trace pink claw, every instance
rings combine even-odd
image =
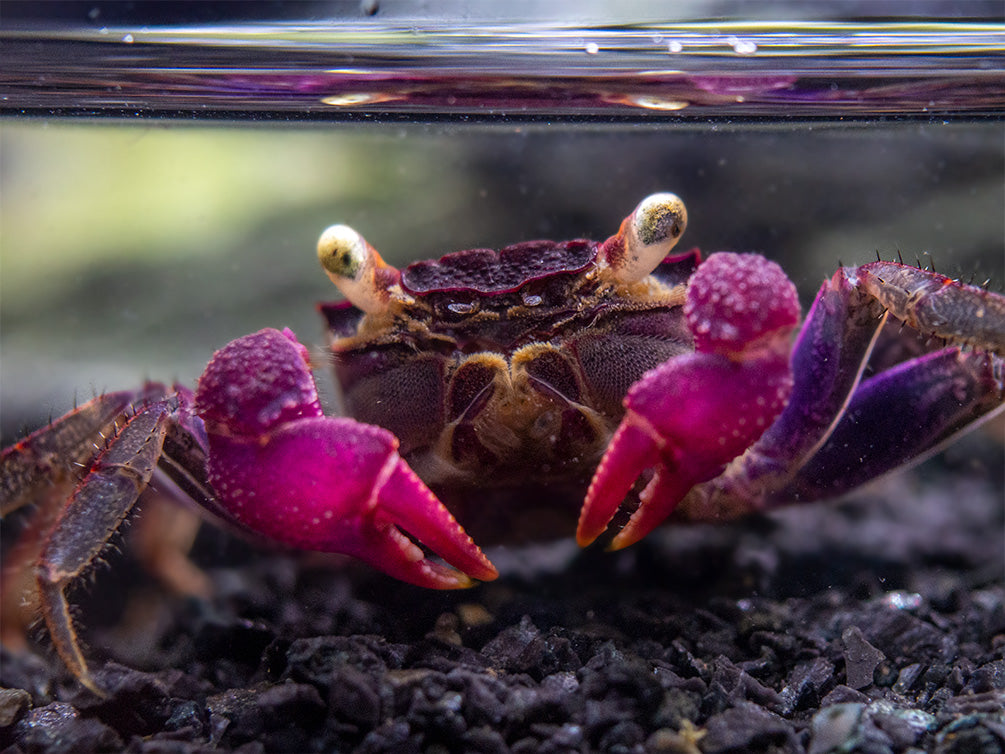
[[[399,579],[430,588],[458,588],[472,585],[472,579],[491,580],[498,572],[443,505],[398,456],[396,438],[386,430],[349,419],[323,417],[305,351],[289,331],[264,330],[231,343],[215,355],[199,383],[196,401],[210,438],[209,480],[229,515],[252,530],[290,546],[352,555]],[[402,530],[419,540],[454,568],[431,560]]]
[[[638,478],[648,471],[652,474],[640,495],[640,505],[623,529],[612,539],[611,548],[618,549],[635,543],[668,517],[692,486],[717,476],[729,461],[741,454],[764,432],[785,405],[793,382],[789,365],[790,335],[800,316],[795,288],[777,265],[756,255],[712,254],[690,279],[684,311],[695,340],[696,353],[679,356],[646,373],[625,398],[626,413],[594,475],[580,517],[576,538],[582,547],[592,543],[605,529]]]

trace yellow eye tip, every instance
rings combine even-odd
[[[367,313],[377,313],[387,310],[393,297],[391,289],[396,287],[400,276],[398,271],[384,261],[376,250],[356,231],[345,225],[332,225],[320,235],[317,247],[319,261],[331,280],[341,292],[353,305]]]
[[[317,247],[318,258],[322,266],[338,286],[337,278],[348,280],[357,280],[370,255],[365,241],[359,233],[345,225],[333,225],[326,229],[320,236]]]
[[[634,213],[634,226],[638,240],[643,246],[650,247],[658,244],[675,243],[687,227],[687,213],[683,201],[673,193],[657,193],[647,197],[641,201]]]
[[[606,277],[622,283],[635,283],[641,281],[653,271],[674,247],[687,227],[687,212],[683,201],[673,193],[657,193],[643,199],[621,225],[619,232],[604,243],[603,261]]]

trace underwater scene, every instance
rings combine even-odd
[[[1005,746],[1005,442],[1002,351],[1005,340],[1005,32],[993,4],[974,3],[962,16],[930,2],[915,16],[882,2],[874,17],[792,19],[783,3],[742,21],[695,2],[693,18],[671,24],[649,3],[628,23],[588,4],[575,25],[544,16],[480,18],[475,11],[450,24],[410,3],[338,3],[333,20],[183,18],[138,24],[124,4],[64,9],[60,24],[45,24],[15,2],[2,31],[0,158],[0,411],[3,568],[0,631],[0,746],[16,751],[814,752],[1001,751]],[[318,237],[332,224],[350,225],[380,257],[348,235],[346,266],[319,265]],[[249,340],[198,382],[219,348],[263,328],[290,329],[299,343]],[[778,273],[715,271],[719,252],[762,255]],[[582,499],[610,510],[588,548],[576,543]],[[673,192],[687,211],[668,232],[665,207],[631,215],[646,196]],[[930,291],[950,302],[919,324],[896,319]],[[638,544],[610,539],[660,508],[662,514]],[[351,411],[400,437],[317,416]],[[514,247],[502,256],[484,253],[407,269],[455,251]],[[652,247],[645,271],[628,267]],[[885,275],[908,280],[905,295]]]

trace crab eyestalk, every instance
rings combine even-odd
[[[614,280],[623,283],[634,283],[642,280],[652,272],[674,247],[686,229],[687,213],[683,201],[673,193],[657,193],[644,198],[623,222],[618,233],[603,243],[600,257],[607,272]]]
[[[392,288],[400,282],[400,273],[398,269],[386,263],[375,249],[356,231],[345,225],[333,225],[326,229],[319,238],[317,250],[320,263],[332,281],[352,304],[366,313],[379,313],[387,309],[393,296]]]

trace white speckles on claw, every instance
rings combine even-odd
[[[734,355],[742,353],[750,346],[756,347],[762,339],[778,334],[787,335],[797,324],[800,312],[795,287],[778,265],[755,254],[716,253],[707,259],[689,281],[684,313],[695,336],[697,350]]]
[[[320,416],[321,410],[313,378],[308,365],[306,349],[296,341],[292,333],[267,329],[238,339],[217,351],[200,380],[196,394],[196,403],[203,418],[218,431],[233,435],[262,436],[277,423],[307,416]]]

